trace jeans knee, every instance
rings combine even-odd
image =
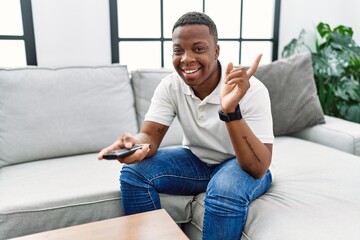
[[[247,210],[249,203],[248,199],[242,191],[234,191],[235,186],[233,185],[221,183],[213,181],[208,186],[205,199],[205,206],[206,210],[220,216],[234,217],[245,216],[247,212]]]
[[[241,203],[243,204],[248,202],[248,197],[247,197],[245,189],[244,189],[235,182],[231,180],[231,177],[227,176],[216,176],[216,178],[212,178],[209,183],[207,189],[207,193],[205,194],[211,198],[217,198],[221,200],[219,201],[232,201],[237,203],[237,204]]]
[[[126,184],[132,186],[139,187],[143,187],[147,185],[145,182],[143,177],[139,174],[130,166],[124,165],[120,173],[120,187]]]

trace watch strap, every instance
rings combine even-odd
[[[242,116],[239,105],[238,104],[235,110],[235,112],[229,113],[225,113],[221,111],[223,110],[219,109],[219,112],[218,110],[220,120],[227,122],[234,121],[234,120],[238,120],[242,119]]]

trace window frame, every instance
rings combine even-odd
[[[23,35],[0,35],[0,40],[22,40],[24,41],[25,51],[26,61],[27,65],[37,65],[36,49],[35,44],[34,30],[33,21],[32,9],[31,0],[20,0],[20,4],[22,20],[23,31]]]
[[[161,67],[164,68],[164,43],[167,41],[171,41],[171,38],[164,38],[163,0],[160,0],[160,10],[161,16],[160,25],[161,36],[158,38],[127,38],[119,37],[118,26],[118,17],[117,4],[118,0],[109,0],[111,39],[111,53],[112,63],[120,63],[120,54],[119,43],[122,41],[140,42],[149,41],[155,41],[161,43]],[[240,38],[219,38],[219,41],[234,41],[239,43],[239,60],[241,64],[242,42],[272,42],[272,54],[271,58],[273,62],[278,59],[279,40],[280,10],[282,0],[275,0],[274,12],[273,33],[272,38],[242,38],[242,28],[243,4],[244,0],[239,0],[241,1],[240,24]],[[202,11],[205,12],[205,6],[206,0],[203,0],[203,7]]]

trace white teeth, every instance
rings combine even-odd
[[[195,72],[199,69],[194,69],[196,70],[184,70],[184,71],[186,74],[190,74]]]

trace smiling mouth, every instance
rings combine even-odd
[[[182,71],[186,74],[192,74],[200,70],[200,68],[196,69],[189,70],[185,69],[182,69]]]

